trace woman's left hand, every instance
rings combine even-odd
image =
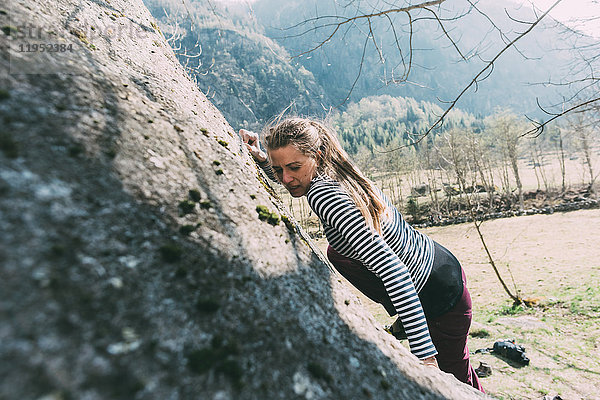
[[[439,369],[439,368],[436,357],[435,356],[431,356],[420,361],[426,366],[431,367],[433,367]]]
[[[239,133],[248,150],[249,150],[251,154],[257,161],[262,162],[266,161],[267,156],[264,152],[260,147],[259,137],[257,133],[243,129],[240,129]]]

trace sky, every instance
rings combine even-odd
[[[562,0],[550,13],[551,16],[566,25],[581,31],[595,37],[600,38],[600,0]],[[547,10],[557,0],[525,0],[523,4],[533,3],[536,8],[543,11]]]

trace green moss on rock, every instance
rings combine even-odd
[[[197,301],[196,305],[196,309],[201,312],[206,313],[213,313],[217,311],[220,307],[220,304],[216,301],[212,299],[202,298]]]
[[[0,148],[7,158],[11,158],[13,159],[18,157],[18,146],[11,134],[2,132],[0,135]]]
[[[195,204],[197,204],[193,201],[187,199],[180,201],[180,202],[178,206],[180,211],[180,215],[185,215],[194,212]]]
[[[269,211],[267,207],[263,205],[258,205],[256,208],[257,213],[260,220],[265,221],[274,226],[279,224],[280,218],[278,214],[274,212]]]
[[[8,26],[3,26],[1,29],[4,34],[8,36],[10,36],[17,33],[18,31],[19,30],[15,27],[6,25]]]
[[[319,364],[315,362],[310,362],[307,366],[308,371],[314,378],[322,380],[330,384],[332,380],[332,376]]]
[[[286,215],[282,215],[281,218],[287,228],[290,232],[294,232],[295,230],[294,224],[291,221]]]
[[[189,199],[194,202],[199,202],[201,199],[201,195],[199,191],[195,189],[191,189],[188,193]]]
[[[56,258],[64,256],[67,252],[65,246],[61,244],[54,244],[50,247],[49,254],[50,256]]]
[[[77,143],[78,144],[74,144],[68,148],[68,152],[69,156],[73,157],[77,157],[83,153],[85,149],[84,148],[82,145]]]
[[[70,33],[77,37],[80,41],[86,45],[90,46],[90,43],[84,32],[81,31],[75,28],[74,28],[72,29],[71,29]]]
[[[166,262],[171,263],[180,260],[183,252],[181,248],[177,244],[173,243],[166,243],[159,248],[159,252],[162,259]]]
[[[183,235],[186,236],[190,235],[194,230],[195,232],[196,226],[194,225],[184,225],[179,228],[179,232]]]
[[[194,350],[187,354],[188,367],[193,373],[200,374],[204,374],[211,370],[223,375],[230,379],[233,384],[238,387],[241,385],[241,379],[243,374],[243,370],[239,364],[235,357],[239,354],[239,348],[236,342],[232,340],[226,341],[221,337],[215,336],[211,342],[210,346],[202,349]]]

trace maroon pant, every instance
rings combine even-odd
[[[474,387],[480,391],[485,392],[470,362],[467,339],[472,317],[472,306],[470,294],[467,289],[464,271],[462,271],[463,287],[462,295],[450,310],[439,316],[427,321],[431,338],[438,352],[436,357],[441,370],[453,375],[459,380]],[[327,255],[330,261],[337,270],[358,289],[372,300],[383,305],[391,317],[397,313],[396,312],[381,280],[358,261],[342,256],[329,245]]]

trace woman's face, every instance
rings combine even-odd
[[[268,150],[268,154],[274,171],[280,181],[293,197],[300,197],[306,194],[309,188],[311,180],[315,176],[317,164],[314,159],[303,154],[292,145],[287,146],[272,150]]]

